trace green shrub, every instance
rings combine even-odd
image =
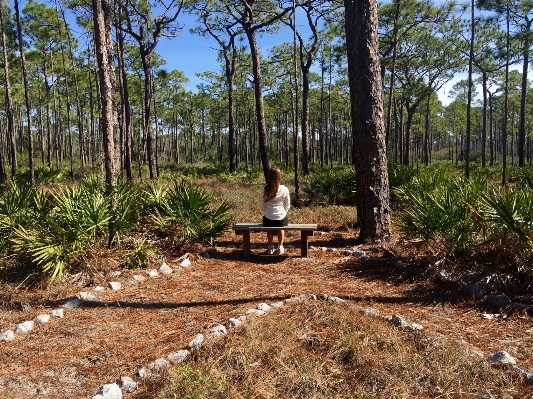
[[[416,169],[409,166],[405,166],[400,164],[389,162],[388,167],[388,172],[389,186],[391,193],[396,188],[408,184],[418,173]]]
[[[434,246],[450,255],[472,252],[481,239],[480,234],[483,228],[483,221],[478,212],[480,193],[487,189],[482,180],[473,183],[460,178],[449,181],[444,181],[440,179],[432,179],[428,177],[424,178],[415,178],[413,184],[395,190],[396,195],[407,204],[407,208],[398,215],[398,226],[401,232],[409,237],[418,237],[428,241]]]
[[[355,170],[351,167],[345,167],[330,169],[323,169],[316,173],[312,173],[309,177],[302,181],[302,189],[309,197],[313,201],[321,201],[336,205],[351,205],[355,204],[355,195],[356,177]]]
[[[138,268],[147,265],[148,262],[151,256],[156,254],[157,250],[155,246],[146,243],[146,240],[142,240],[135,248],[127,253],[127,265],[131,268]]]
[[[127,182],[123,180],[119,180],[118,185],[118,210],[117,219],[115,225],[115,236],[113,239],[120,243],[120,236],[122,235],[128,230],[136,226],[142,211],[142,210],[139,206],[142,202],[142,196],[138,185]]]
[[[168,188],[163,186],[160,182],[151,182],[143,187],[141,190],[141,201],[142,211],[143,215],[148,215],[159,212],[162,212],[164,208],[164,204],[166,196],[167,196]]]
[[[522,245],[529,250],[533,250],[533,191],[529,188],[494,187],[482,195],[483,202],[482,211],[485,217],[490,223],[490,231],[491,237],[500,240],[505,240],[512,236],[517,237]]]
[[[0,246],[4,249],[9,249],[11,245],[10,238],[11,240],[14,230],[19,226],[28,226],[34,223],[38,217],[38,204],[43,208],[47,207],[40,196],[37,202],[36,192],[30,186],[17,184],[9,180],[0,199]]]
[[[47,203],[47,212],[41,215],[40,219],[29,225],[19,224],[14,230],[12,241],[14,251],[21,255],[27,255],[33,264],[40,268],[51,280],[61,278],[67,265],[78,262],[97,245],[99,238],[106,235],[108,231],[107,225],[110,218],[108,200],[100,190],[93,191],[95,186],[91,184],[64,188],[50,194],[50,198],[45,201],[40,197],[39,203]]]
[[[157,228],[172,238],[178,243],[195,242],[207,244],[213,244],[229,227],[231,223],[230,209],[229,204],[225,201],[220,202],[217,206],[213,206],[214,199],[205,189],[196,187],[184,182],[175,182],[173,188],[168,191],[161,205],[161,209],[157,209],[152,218]]]

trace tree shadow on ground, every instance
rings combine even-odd
[[[388,259],[384,258],[379,258],[364,260],[355,259],[341,263],[338,267],[341,272],[346,273],[359,279],[373,282],[378,281],[396,286],[405,286],[404,291],[407,297],[424,298],[424,302],[433,303],[452,302],[457,303],[468,299],[461,290],[459,282],[444,282],[439,280],[436,274],[435,270],[432,266],[437,259],[429,256],[415,259],[397,258]]]
[[[237,305],[249,303],[282,301],[295,297],[284,295],[278,296],[269,296],[242,298],[224,300],[212,301],[182,302],[169,302],[149,301],[143,302],[121,301],[114,301],[80,300],[79,308],[113,308],[152,309],[172,309],[183,308],[206,307],[216,307],[226,305]],[[405,297],[389,296],[357,296],[331,295],[328,297],[334,297],[343,299],[347,301],[366,303],[389,303],[393,304],[412,303],[427,303],[426,298],[422,296],[418,297],[414,296]],[[43,306],[60,306],[74,297],[46,301]],[[328,299],[319,296],[315,299]],[[305,297],[311,299],[310,295]]]

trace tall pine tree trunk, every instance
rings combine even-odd
[[[18,0],[14,0],[14,5],[16,17],[17,31],[18,40],[22,71],[23,78],[27,125],[28,129],[28,158],[29,164],[30,180],[32,187],[35,186],[34,157],[32,127],[31,108],[31,104],[29,94],[29,88],[26,64],[22,36],[22,29],[20,19],[19,7]]]
[[[356,196],[357,213],[360,229],[359,239],[363,242],[368,240],[377,241],[390,239],[390,211],[383,106],[383,90],[381,79],[378,46],[378,4],[376,0],[344,0],[345,12],[345,24],[352,121],[352,134],[355,140]]]
[[[93,15],[93,19],[95,30],[95,45],[99,70],[100,90],[100,98],[102,106],[101,121],[105,162],[106,184],[106,192],[110,201],[109,205],[111,216],[109,223],[109,231],[108,246],[111,246],[115,238],[118,207],[117,181],[118,167],[118,159],[115,146],[117,141],[115,136],[117,119],[115,104],[115,70],[113,56],[112,25],[112,11],[108,0],[92,0]]]
[[[7,129],[6,135],[7,134],[9,154],[9,162],[10,162],[12,178],[15,179],[17,168],[16,143],[15,134],[14,118],[12,101],[11,90],[11,86],[9,80],[9,72],[5,30],[4,14],[3,5],[0,4],[0,23],[2,47],[3,51],[4,71],[5,100]]]

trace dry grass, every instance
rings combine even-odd
[[[489,398],[519,397],[532,390],[524,389],[516,377],[502,369],[491,368],[486,360],[456,343],[432,339],[426,332],[395,328],[382,319],[363,315],[353,307],[329,302],[308,300],[301,302],[293,302],[245,325],[214,344],[204,347],[190,364],[173,370],[172,375],[174,380],[160,397],[165,398],[418,398]]]
[[[226,200],[230,203],[233,217],[236,222],[261,222],[262,213],[259,204],[259,195],[264,183],[260,181],[248,182],[238,181],[221,183],[219,180],[211,178],[205,178],[194,182],[214,193],[218,198]],[[328,229],[346,228],[353,225],[356,219],[355,208],[347,206],[307,206],[308,201],[305,194],[301,193],[298,201],[295,201],[294,194],[294,185],[290,182],[281,182],[286,185],[292,194],[293,203],[289,212],[289,219],[291,223],[316,223],[320,226],[327,226]]]

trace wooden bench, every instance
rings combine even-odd
[[[301,233],[301,257],[308,257],[308,237],[314,235],[314,233],[317,229],[317,224],[292,224],[282,227],[266,227],[261,224],[237,223],[231,228],[235,231],[236,235],[243,235],[243,248],[244,256],[250,256],[250,231],[258,232],[265,231],[290,230],[299,230]]]

